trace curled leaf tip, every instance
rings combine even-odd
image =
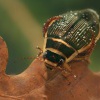
[[[6,43],[0,35],[0,73],[3,73],[1,72],[5,73],[5,71],[8,59],[8,49]]]

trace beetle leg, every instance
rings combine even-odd
[[[43,52],[43,50],[38,46],[35,48],[39,50],[39,54],[36,56],[39,57]]]
[[[76,75],[72,73],[72,71],[70,67],[67,63],[64,63],[63,65],[64,71],[61,73],[66,77],[70,74],[72,74],[74,78],[75,79],[76,79]]]

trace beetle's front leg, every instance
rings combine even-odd
[[[43,52],[43,50],[38,46],[35,48],[39,50],[39,52],[37,56],[38,58]]]

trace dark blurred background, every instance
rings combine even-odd
[[[70,10],[78,10],[82,9],[91,8],[95,10],[100,14],[100,1],[98,0],[0,0],[0,36],[2,36],[6,42],[8,47],[9,53],[9,58],[6,72],[9,74],[17,74],[21,72],[27,68],[29,66],[36,56],[38,52],[36,49],[36,47],[37,45],[41,47],[43,46],[42,28],[44,21],[45,23],[47,19],[53,16],[61,14],[66,12]],[[91,57],[91,61],[90,68],[91,69],[94,71],[100,71],[100,52],[99,54],[100,48],[100,41],[99,41],[96,46],[94,51]]]

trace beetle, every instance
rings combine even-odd
[[[68,64],[70,62],[74,59],[78,57],[78,56],[81,58],[86,56],[90,54],[93,48],[100,36],[99,31],[99,26],[100,28],[99,21],[99,17],[95,10],[89,9],[83,9],[85,10],[74,11],[70,11],[64,14],[57,16],[51,18],[47,20],[48,21],[44,24],[43,31],[44,41],[43,54],[43,58],[45,63],[47,67],[47,68],[51,69],[58,68],[58,67],[63,68],[67,71],[71,72],[71,70]]]

